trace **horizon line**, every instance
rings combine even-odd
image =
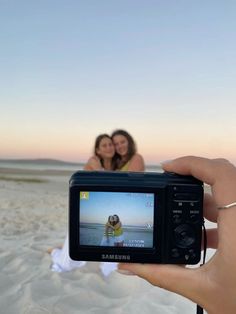
[[[55,163],[63,165],[63,164],[78,165],[83,165],[88,161],[80,161],[76,162],[58,159],[50,158],[0,158],[0,162],[9,162],[30,163],[52,164],[56,164]],[[156,167],[161,165],[157,163],[156,164],[152,163],[151,163],[150,164],[146,164],[146,167],[150,167],[154,166]]]

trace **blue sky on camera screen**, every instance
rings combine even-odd
[[[123,225],[136,226],[151,227],[153,226],[154,208],[154,193],[145,193],[123,192],[93,192],[80,192],[80,223],[99,223],[104,224],[107,222],[109,215],[118,215]]]

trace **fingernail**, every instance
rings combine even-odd
[[[126,275],[136,275],[132,272],[127,270],[117,269],[116,271],[121,274]]]
[[[169,163],[173,161],[171,159],[169,160],[165,160],[160,162],[161,165],[164,165]]]

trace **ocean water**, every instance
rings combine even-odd
[[[23,160],[0,159],[0,168],[22,169],[33,170],[45,170],[70,171],[74,172],[80,170],[82,170],[84,166],[84,163],[75,163],[49,159],[38,159],[34,160],[28,159],[30,160],[21,159]],[[161,166],[157,164],[158,165],[146,165],[146,171],[149,172],[162,172],[162,170]]]
[[[84,163],[77,163],[63,162],[55,160],[43,160],[45,159],[39,160],[1,160],[0,158],[0,168],[22,169],[33,170],[42,170],[73,171],[82,170],[84,165]]]
[[[123,225],[124,246],[129,247],[134,247],[153,248],[153,229],[148,229],[141,226],[140,227],[136,226],[129,226]],[[80,244],[85,245],[100,246],[104,235],[104,229],[105,231],[104,225],[93,223],[82,223],[80,229]]]

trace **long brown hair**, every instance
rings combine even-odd
[[[121,156],[115,152],[114,161],[118,169],[120,169],[135,155],[137,151],[135,142],[133,138],[127,131],[120,129],[118,129],[113,132],[111,136],[112,140],[117,135],[121,135],[125,137],[127,139],[128,143],[128,150],[127,154],[124,159],[125,160],[121,160]]]
[[[112,141],[111,135],[110,137],[108,134],[104,133],[99,135],[98,135],[95,140],[94,151],[94,155],[96,155],[99,159],[101,163],[102,167],[104,167],[104,161],[102,157],[97,153],[97,151],[99,148],[101,141],[105,138],[107,138],[111,140]],[[112,158],[111,165],[112,170],[115,170],[116,167],[115,156]]]

